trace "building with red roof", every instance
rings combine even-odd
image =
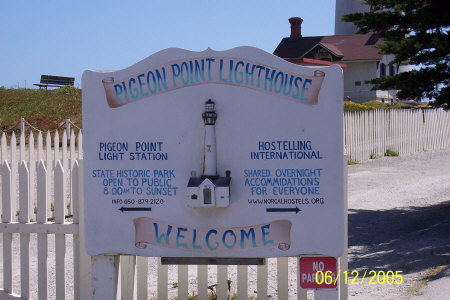
[[[375,33],[363,34],[343,34],[328,36],[312,36],[304,37],[301,32],[302,18],[294,17],[289,19],[291,26],[291,36],[283,38],[275,50],[274,54],[288,61],[303,65],[314,65],[318,66],[323,65],[340,64],[344,71],[344,97],[356,102],[364,102],[372,100],[395,100],[396,91],[372,91],[372,86],[365,81],[375,78],[386,76],[409,70],[411,66],[405,65],[400,65],[392,63],[393,55],[385,55],[381,54],[376,46],[382,42]]]

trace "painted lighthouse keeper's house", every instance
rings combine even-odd
[[[217,154],[215,134],[215,123],[217,119],[217,114],[214,109],[215,104],[210,98],[205,104],[205,110],[202,116],[205,126],[204,160],[203,173],[204,174],[197,178],[195,172],[192,172],[187,188],[188,206],[193,207],[225,207],[229,206],[230,199],[230,184],[231,182],[230,171],[226,171],[226,177],[222,177],[217,174]]]

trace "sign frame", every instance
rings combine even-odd
[[[128,68],[113,72],[86,71],[83,75],[83,121],[85,125],[85,228],[87,252],[91,255],[118,253],[145,256],[224,258],[294,256],[315,253],[338,256],[344,252],[344,172],[342,106],[343,84],[342,69],[336,65],[328,67],[306,67],[295,65],[253,47],[239,47],[225,51],[206,50],[202,52],[193,52],[181,49],[165,49]],[[169,204],[150,206],[133,192],[151,181],[165,186],[158,198]],[[212,185],[216,199],[190,205],[188,201]],[[188,149],[185,153],[194,164],[179,160],[168,162],[169,158],[178,157],[177,148]],[[210,130],[207,123],[206,113],[217,113],[217,124]],[[235,160],[230,154],[231,144],[242,150],[241,156]],[[207,111],[208,98],[217,104],[215,110]],[[176,120],[167,128],[160,124],[166,118]],[[146,123],[150,131],[140,127],[146,115],[150,116]],[[133,154],[146,147],[148,156]],[[146,167],[141,167],[134,157],[141,157]],[[126,197],[118,197],[118,191],[127,191]],[[116,120],[119,126],[111,127],[111,120]],[[214,155],[207,157],[208,149],[213,149]],[[203,71],[196,75],[197,65],[201,70],[203,61]],[[176,136],[179,140],[169,140],[170,136]],[[166,112],[168,117],[161,116],[161,111]],[[321,218],[326,224],[316,223]],[[249,211],[248,217],[241,211]]]

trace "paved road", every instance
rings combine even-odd
[[[450,149],[444,151],[421,153],[410,156],[377,159],[367,163],[349,167],[349,234],[350,256],[349,269],[363,271],[367,270],[402,271],[406,278],[402,285],[349,285],[350,299],[450,299]]]

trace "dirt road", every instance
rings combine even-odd
[[[368,279],[362,284],[349,284],[349,299],[409,299],[413,300],[426,299],[450,299],[450,149],[443,151],[417,154],[409,156],[376,159],[364,164],[349,166],[349,266],[349,270],[358,270],[362,275],[366,270],[399,271],[403,271],[404,281],[401,285],[377,284],[368,284]],[[362,281],[360,277],[355,283]],[[378,280],[383,283],[383,277]]]

